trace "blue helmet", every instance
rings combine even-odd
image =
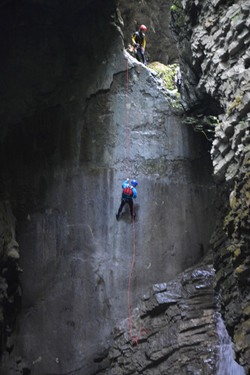
[[[138,185],[138,182],[135,180],[131,180],[131,184],[134,188],[135,187]]]

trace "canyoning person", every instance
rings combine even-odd
[[[181,90],[182,84],[182,75],[180,69],[180,67],[178,66],[176,71],[175,82],[178,92],[182,91]]]
[[[138,182],[136,180],[132,179],[130,184],[129,179],[128,177],[123,183],[122,186],[122,191],[121,202],[120,206],[116,215],[116,219],[119,220],[120,215],[125,204],[128,204],[130,209],[131,219],[133,221],[136,215],[135,216],[134,210],[134,206],[133,199],[136,199],[137,195],[137,192],[136,187],[138,184]]]
[[[147,27],[145,25],[141,25],[139,28],[139,31],[134,32],[133,36],[132,37],[132,44],[134,48],[135,58],[136,56],[137,60],[141,62],[145,65],[146,65],[145,52],[146,43],[146,39],[145,32],[147,31]]]

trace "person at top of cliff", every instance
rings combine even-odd
[[[139,183],[135,180],[131,180],[131,184],[129,181],[129,178],[128,178],[123,182],[122,187],[122,191],[121,202],[120,206],[116,215],[116,219],[119,220],[120,215],[125,204],[128,204],[130,209],[131,219],[133,223],[133,221],[136,215],[135,216],[134,210],[134,206],[133,199],[136,199],[137,197],[137,192],[136,187],[138,184]]]
[[[132,44],[134,48],[135,58],[136,56],[137,60],[141,62],[145,65],[146,65],[145,53],[146,43],[146,39],[145,32],[147,31],[147,27],[144,25],[142,25],[139,27],[139,31],[134,32],[134,33],[132,37]]]
[[[175,82],[178,92],[182,91],[181,90],[182,84],[182,77],[180,69],[180,67],[178,66],[176,71]]]

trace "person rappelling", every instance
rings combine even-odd
[[[141,25],[139,28],[139,31],[134,32],[133,36],[132,37],[132,44],[134,48],[134,54],[138,61],[143,62],[144,65],[146,65],[145,51],[146,45],[146,39],[145,32],[147,31],[147,27],[145,25]]]
[[[116,215],[116,219],[119,220],[120,216],[120,215],[125,204],[128,204],[130,209],[131,219],[133,223],[134,220],[136,215],[134,211],[134,204],[133,199],[137,199],[137,192],[136,187],[138,183],[135,179],[131,180],[131,184],[128,177],[123,183],[122,186],[122,191],[121,202],[120,206]]]

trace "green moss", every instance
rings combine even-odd
[[[238,248],[234,251],[234,256],[235,258],[239,257],[240,253],[241,255],[241,250],[242,249]]]
[[[176,26],[179,28],[183,28],[185,25],[185,17],[184,10],[182,6],[181,0],[172,0],[172,4],[170,8],[170,9],[175,26]]]
[[[229,214],[225,216],[223,225],[223,229],[226,230],[228,230],[226,229],[230,226],[228,225],[232,225],[234,221],[234,214],[233,210],[229,210],[231,211],[228,213]]]
[[[226,247],[227,251],[228,252],[229,252],[233,253],[235,249],[233,245],[230,245]]]
[[[219,123],[218,118],[214,116],[198,116],[200,117],[187,116],[184,121],[185,124],[190,125],[193,127],[194,131],[202,133],[209,141],[212,141],[211,136],[213,136],[215,129],[215,125],[216,127]]]
[[[246,266],[243,264],[239,266],[235,269],[235,273],[239,275],[240,274],[241,274],[246,271]]]
[[[245,193],[246,199],[246,203],[249,207],[250,205],[250,191],[246,191],[246,195]]]
[[[183,107],[181,101],[180,93],[177,90],[175,82],[176,72],[177,74],[177,69],[179,66],[178,64],[166,65],[163,64],[158,62],[153,62],[149,64],[148,63],[148,67],[153,70],[157,73],[158,77],[162,79],[164,88],[166,89],[166,93],[169,99],[169,102],[171,106],[174,110],[178,111],[178,113],[183,112]]]
[[[153,62],[149,64],[148,63],[148,67],[156,72],[161,79],[163,80],[164,86],[165,88],[169,90],[173,90],[176,89],[175,83],[175,79],[176,73],[178,66],[178,64],[166,65],[162,64],[158,62]]]

